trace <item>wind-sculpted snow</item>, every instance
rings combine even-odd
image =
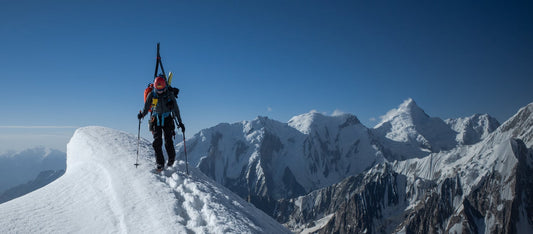
[[[103,127],[85,127],[77,130],[67,146],[67,169],[64,175],[50,184],[27,195],[0,205],[0,233],[189,233],[284,233],[288,231],[268,216],[225,188],[218,185],[194,168],[189,168],[191,175],[187,176],[184,172],[184,164],[181,160],[175,167],[169,168],[159,175],[151,172],[154,166],[150,141],[142,140],[138,169],[134,165],[137,147],[137,138],[129,134]]]

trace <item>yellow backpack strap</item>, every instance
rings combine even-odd
[[[156,107],[158,102],[158,98],[152,98],[152,102],[151,107],[153,111]]]

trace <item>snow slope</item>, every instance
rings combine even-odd
[[[183,161],[159,174],[151,173],[154,164],[150,142],[142,139],[139,161],[141,165],[137,169],[134,165],[137,147],[137,138],[127,133],[101,127],[85,127],[77,130],[67,146],[67,169],[64,175],[50,184],[34,192],[0,205],[0,233],[123,233],[284,233],[288,231],[271,218],[223,187],[213,182],[193,167],[189,168],[191,176],[184,174]]]

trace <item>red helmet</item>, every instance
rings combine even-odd
[[[164,90],[166,87],[166,82],[164,78],[162,77],[156,77],[154,81],[154,86],[156,90]]]

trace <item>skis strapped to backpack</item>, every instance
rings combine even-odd
[[[164,77],[166,81],[166,74],[164,70],[163,65],[161,61],[160,50],[160,43],[157,43],[157,50],[156,65],[155,69],[154,78],[158,76],[158,68],[161,67],[161,71],[163,75],[163,79]]]
[[[179,89],[172,87],[171,86],[172,79],[173,77],[173,73],[169,71],[168,78],[167,77],[161,60],[160,51],[160,43],[157,43],[157,50],[156,65],[154,74],[154,78],[159,77],[157,76],[164,78],[167,85],[170,90],[174,95],[177,98],[179,91]],[[153,91],[153,83],[149,83],[147,88],[145,89],[144,94],[144,102],[146,102],[146,99],[149,93]],[[160,67],[162,73],[158,74],[159,68]],[[156,105],[158,103],[152,103],[152,106]],[[151,108],[150,111],[151,113]]]
[[[154,74],[154,78],[159,77],[157,76],[164,78],[166,82],[168,89],[173,92],[175,97],[177,98],[179,91],[179,89],[172,87],[171,84],[173,76],[173,72],[169,72],[168,77],[167,76],[164,70],[164,68],[161,60],[160,51],[160,43],[157,43],[157,50],[156,65]],[[153,85],[151,82],[145,90],[145,100],[146,102],[146,97],[153,89]],[[160,66],[162,72],[158,74],[159,68]]]

